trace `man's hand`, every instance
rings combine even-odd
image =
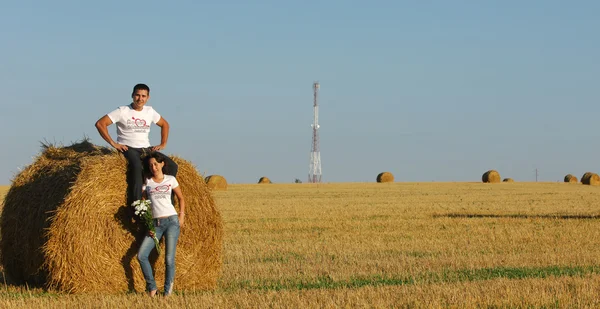
[[[185,213],[180,213],[179,216],[179,223],[180,227],[183,227],[184,226],[185,218]]]
[[[123,152],[128,150],[128,147],[125,145],[120,144],[116,143],[112,146],[120,152]]]
[[[163,149],[167,146],[164,144],[159,144],[161,145],[154,146],[152,147],[152,151],[158,151]]]

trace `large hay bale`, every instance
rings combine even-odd
[[[272,183],[268,177],[261,177],[258,182],[258,184],[270,184]]]
[[[600,185],[600,177],[598,174],[590,172],[587,172],[582,176],[581,181],[582,183],[588,185]]]
[[[210,175],[205,178],[205,181],[208,187],[213,190],[227,190],[228,183],[224,177],[219,175]]]
[[[501,182],[501,178],[499,173],[495,170],[489,170],[482,175],[482,181],[485,183],[499,183]]]
[[[121,154],[97,147],[86,141],[69,147],[46,147],[33,163],[16,176],[6,196],[1,221],[1,236],[2,264],[15,283],[26,283],[46,286],[60,291],[77,292],[93,292],[144,291],[145,284],[136,254],[145,232],[138,223],[134,223],[131,218],[131,206],[126,205],[126,161]],[[194,290],[215,288],[222,264],[222,220],[208,189],[202,178],[191,163],[176,157],[172,158],[180,166],[177,177],[186,200],[186,220],[181,232],[177,248],[175,290]],[[164,281],[164,243],[162,243],[161,256],[157,257],[155,251],[151,256],[157,282]]]
[[[569,183],[577,183],[578,181],[578,180],[575,176],[571,174],[567,174],[564,178],[564,182]]]
[[[504,177],[503,182],[511,183],[515,181],[511,178],[505,178]]]
[[[383,172],[377,175],[376,181],[379,183],[394,182],[394,177],[392,173],[388,172]]]

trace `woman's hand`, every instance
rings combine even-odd
[[[180,213],[178,217],[179,219],[179,223],[180,227],[183,227],[184,226],[185,218],[185,213]]]

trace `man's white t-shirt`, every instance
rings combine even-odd
[[[151,202],[153,218],[164,217],[175,215],[178,215],[171,201],[172,190],[180,185],[174,176],[168,175],[164,175],[163,181],[157,184],[152,178],[148,178],[145,186],[143,190],[146,191],[147,195]]]
[[[106,115],[117,125],[117,143],[129,146],[135,148],[143,148],[150,147],[149,135],[151,123],[156,123],[162,118],[151,106],[144,106],[142,111],[137,111],[129,106],[122,106]]]

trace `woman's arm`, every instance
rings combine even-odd
[[[184,224],[185,218],[185,200],[181,191],[180,187],[179,186],[175,188],[174,187],[173,191],[177,197],[179,202],[179,220],[180,226],[181,228]]]

